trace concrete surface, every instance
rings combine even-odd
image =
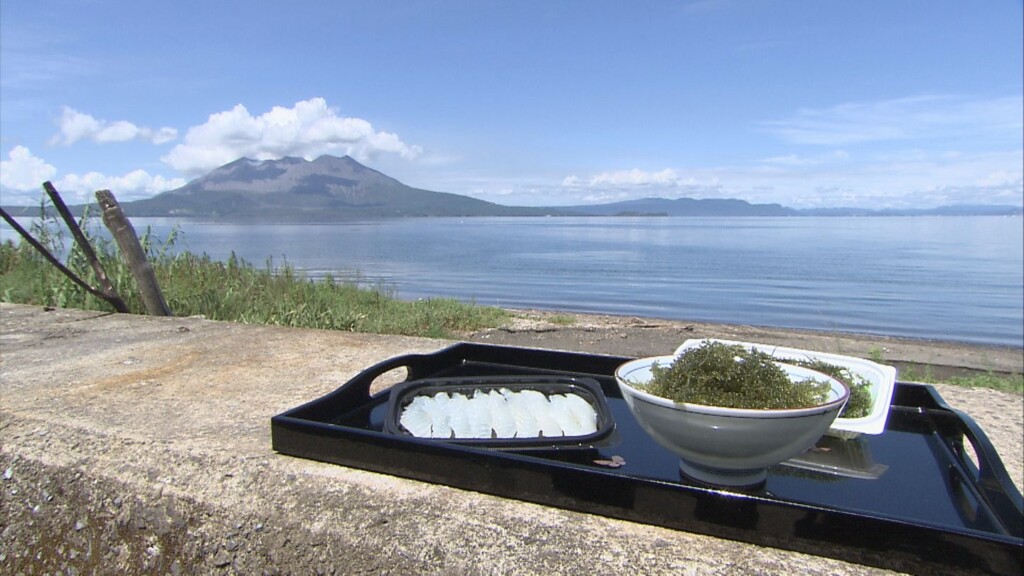
[[[244,325],[193,318],[154,318],[1,304],[0,321],[0,573],[266,574],[876,574],[884,571],[833,560],[561,510],[281,455],[270,450],[270,417],[336,388],[366,367],[398,354],[436,351],[450,341]],[[956,407],[960,401],[1003,407],[975,418],[988,433],[1020,486],[1023,401],[1018,395],[941,388],[944,397]]]

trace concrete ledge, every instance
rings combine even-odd
[[[63,573],[190,574],[194,573],[455,574],[733,574],[738,573],[875,574],[879,570],[819,557],[771,549],[535,505],[276,454],[270,450],[270,416],[336,388],[365,367],[397,354],[436,351],[449,341],[240,325],[193,318],[156,318],[0,305],[0,573]],[[995,393],[999,402],[1009,402],[1002,421],[979,421],[993,439],[1014,436],[1019,457],[1022,404],[1019,397]],[[995,442],[1005,461],[1012,442]],[[1019,482],[1020,460],[1008,463]]]

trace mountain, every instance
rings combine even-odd
[[[557,208],[567,212],[597,216],[625,216],[640,215],[663,216],[789,216],[798,215],[798,211],[775,204],[751,204],[745,201],[736,199],[699,199],[683,198],[675,199],[653,198],[640,199],[595,205],[562,206]]]
[[[362,218],[425,216],[533,216],[559,213],[552,209],[504,206],[460,195],[416,189],[363,165],[347,156],[341,158],[325,155],[311,161],[292,157],[261,161],[243,158],[220,167],[180,188],[162,193],[150,199],[121,203],[128,216],[168,216],[244,220],[279,221],[329,221]]]

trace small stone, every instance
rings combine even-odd
[[[12,467],[8,467],[5,471],[3,476],[5,480],[9,480],[11,479],[13,475],[13,471]]]
[[[76,531],[80,531],[86,527],[87,527],[87,523],[83,520],[77,520],[74,526],[74,530]]]
[[[213,559],[213,563],[215,567],[225,567],[231,563],[231,557],[229,553],[225,550],[220,550]]]

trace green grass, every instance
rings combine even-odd
[[[548,321],[556,325],[561,326],[570,326],[575,324],[576,320],[575,316],[570,315],[566,314],[554,314],[548,318]]]
[[[1024,375],[1018,374],[998,374],[989,372],[966,376],[954,376],[946,378],[940,378],[931,373],[927,368],[923,369],[907,368],[900,371],[900,380],[929,383],[940,383],[951,384],[971,388],[984,388],[1019,394],[1024,394]]]
[[[460,332],[502,325],[511,316],[505,310],[440,298],[403,302],[384,289],[365,288],[353,283],[339,283],[330,278],[314,282],[289,265],[257,267],[233,255],[225,262],[214,261],[209,257],[188,252],[174,253],[177,230],[164,240],[155,240],[147,230],[141,239],[169,307],[176,316],[202,315],[210,319],[260,324],[445,338],[450,338]],[[46,261],[29,244],[8,242],[0,244],[0,300],[7,302],[92,310],[112,310],[111,306],[77,286]],[[142,314],[145,310],[130,273],[112,242],[90,231],[86,222],[85,230],[113,284],[132,312]],[[67,254],[65,264],[82,278],[95,285],[91,270],[77,245],[72,245],[69,234],[51,220],[35,224],[31,233],[55,254]]]
[[[971,388],[984,388],[1020,394],[1024,394],[1024,374],[999,374],[988,372],[965,376],[940,377],[935,375],[927,365],[924,369],[916,367],[905,367],[900,370],[899,375],[900,380],[912,382],[951,384]],[[873,347],[868,354],[868,359],[880,363],[886,363],[882,347]]]

